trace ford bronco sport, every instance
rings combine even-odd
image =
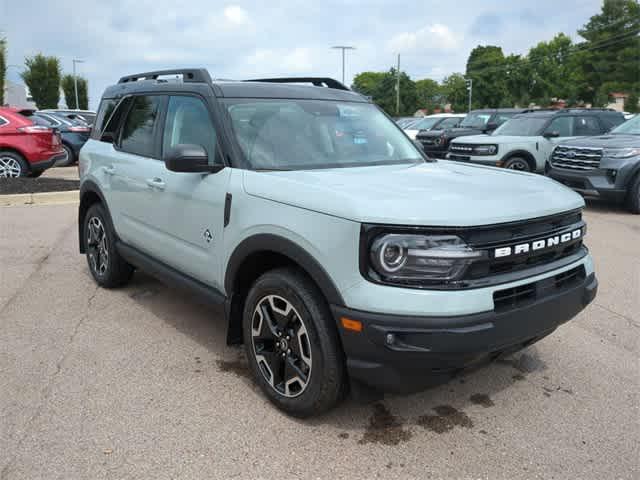
[[[595,297],[597,286],[592,259],[583,243],[582,197],[551,179],[519,172],[430,160],[378,106],[332,79],[310,78],[265,79],[261,81],[213,81],[205,69],[149,72],[125,77],[104,92],[91,138],[80,153],[79,241],[94,280],[107,289],[126,284],[137,267],[170,283],[189,288],[211,302],[225,305],[228,343],[243,343],[253,376],[265,395],[281,409],[295,416],[317,415],[338,403],[349,390],[368,399],[385,391],[412,392],[446,379],[469,366],[531,345],[576,315]]]
[[[438,128],[416,133],[416,138],[422,145],[425,153],[433,158],[446,158],[450,142],[455,138],[473,135],[491,133],[505,122],[517,114],[526,111],[526,109],[506,108],[498,109],[481,109],[471,111],[461,122],[457,127]]]
[[[490,135],[476,135],[453,140],[449,147],[449,159],[530,172],[544,172],[552,150],[560,142],[572,137],[599,135],[624,122],[622,113],[607,109],[563,109],[561,110],[538,110],[514,116]]]

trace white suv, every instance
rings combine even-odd
[[[447,159],[469,162],[530,172],[544,172],[551,153],[557,144],[572,137],[600,135],[625,121],[621,113],[606,109],[564,109],[562,110],[541,110],[514,116],[491,134],[462,137],[451,142]]]

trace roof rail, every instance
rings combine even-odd
[[[351,90],[340,82],[334,79],[326,77],[284,77],[282,78],[267,78],[243,80],[246,82],[259,82],[282,83],[310,83],[317,86],[349,91]]]
[[[146,72],[125,76],[119,79],[118,84],[134,82],[140,80],[156,80],[159,76],[172,75],[182,75],[183,79],[183,82],[211,83],[211,78],[207,70],[203,68],[189,68],[185,69],[175,69]]]

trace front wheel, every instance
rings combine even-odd
[[[302,272],[291,268],[282,268],[265,273],[253,284],[246,301],[243,316],[243,331],[246,354],[255,379],[269,400],[286,413],[299,417],[307,417],[321,414],[336,405],[345,396],[347,385],[347,378],[344,358],[333,318],[320,291]]]
[[[640,175],[639,173],[631,184],[629,190],[627,194],[627,204],[628,208],[632,213],[636,214],[640,214]]]
[[[510,169],[527,172],[531,172],[531,168],[529,164],[526,159],[519,157],[513,157],[509,159],[504,163],[504,168]]]

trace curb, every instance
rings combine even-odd
[[[74,203],[79,203],[79,190],[73,191],[51,192],[20,194],[0,195],[0,206],[31,205],[65,204]]]

